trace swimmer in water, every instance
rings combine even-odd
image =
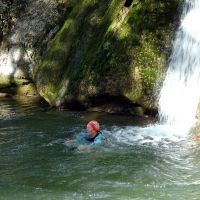
[[[87,125],[86,133],[78,134],[80,135],[76,136],[75,140],[70,140],[66,142],[69,144],[75,144],[77,143],[81,145],[78,146],[77,148],[80,150],[89,150],[102,143],[102,142],[105,138],[104,134],[100,131],[100,127],[99,123],[95,120],[91,120]],[[81,144],[80,143],[84,143],[86,144]]]

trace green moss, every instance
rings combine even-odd
[[[37,78],[37,84],[41,94],[48,96],[52,96],[49,94],[54,94],[55,98],[58,94],[57,93],[62,86],[63,81],[62,80],[70,78],[71,82],[76,82],[78,85],[78,81],[79,81],[91,71],[88,64],[94,59],[94,53],[98,47],[102,43],[102,39],[112,21],[113,9],[117,7],[117,2],[121,1],[106,1],[99,3],[99,1],[85,0],[86,1],[81,1],[73,8],[71,13],[65,22],[62,28],[58,33],[54,39],[49,43],[48,50],[45,56],[42,64],[39,68]],[[81,45],[82,40],[86,47],[79,47],[84,48],[81,57],[78,62],[79,66],[76,71],[74,66],[77,61],[75,55],[77,50],[76,46]],[[84,42],[85,38],[89,37],[87,43]],[[91,22],[91,17],[93,13],[97,13],[93,17]],[[87,71],[82,67],[86,66]],[[72,88],[70,83],[69,89]],[[61,84],[57,83],[61,80]],[[108,5],[108,10],[105,9]],[[41,78],[40,74],[42,74],[43,77]],[[95,28],[97,30],[94,32]],[[49,75],[52,74],[53,76]]]
[[[34,84],[31,83],[26,85],[22,85],[18,87],[17,88],[16,93],[17,95],[28,96],[38,96],[38,93]]]
[[[11,79],[10,78],[10,77],[2,75],[0,75],[0,88],[3,88],[9,86],[13,83]]]
[[[125,1],[121,0],[104,0],[100,1],[94,0],[82,0],[77,4],[73,4],[71,11],[66,20],[63,26],[52,41],[50,42],[42,63],[39,68],[37,76],[37,85],[40,92],[49,102],[56,105],[56,100],[71,95],[78,99],[81,96],[88,96],[102,94],[115,94],[127,97],[133,102],[148,106],[147,98],[153,95],[155,85],[163,73],[166,57],[167,47],[170,41],[173,31],[172,24],[177,14],[178,7],[182,1],[178,1],[152,0],[145,1],[135,0],[129,9],[123,7]]]
[[[145,91],[152,91],[147,93],[152,94],[154,87],[155,84],[158,79],[161,75],[163,71],[163,68],[165,59],[164,55],[157,47],[152,37],[151,39],[150,35],[148,35],[148,36],[145,33],[141,38],[140,43],[141,41],[141,45],[137,48],[135,50],[134,55],[135,59],[134,66],[139,68],[139,71],[142,82],[144,92]]]
[[[158,81],[165,70],[166,53],[167,51],[166,47],[170,42],[172,34],[173,28],[171,26],[176,15],[178,7],[181,1],[167,2],[162,0],[158,1],[151,0],[142,2],[140,1],[134,1],[134,4],[127,18],[126,22],[122,25],[122,29],[125,29],[118,34],[119,38],[123,38],[126,42],[128,47],[133,40],[132,47],[132,60],[133,62],[131,67],[133,72],[137,71],[137,75],[133,73],[133,86],[125,95],[133,101],[135,101],[145,106],[149,107],[151,103],[146,99],[151,99],[155,91],[155,86]],[[136,76],[138,78],[134,78]]]
[[[105,59],[104,56],[108,56],[107,54],[107,50],[108,50],[105,43],[107,35],[109,31],[110,26],[117,15],[119,11],[121,3],[121,1],[117,0],[112,0],[114,1],[110,1],[109,6],[105,13],[102,9],[106,4],[103,6],[103,1],[100,5],[100,2],[98,6],[99,8],[95,11],[99,14],[96,15],[101,19],[97,26],[93,27],[91,27],[94,32],[90,38],[88,42],[87,46],[84,50],[83,54],[81,57],[79,67],[72,78],[74,82],[75,81],[79,84],[81,80],[85,77],[97,74],[103,72],[104,72],[108,69],[107,67],[103,68],[105,66],[101,65],[103,64]],[[106,53],[102,52],[102,48],[105,49]],[[87,35],[91,35],[89,31]],[[80,38],[80,40],[84,40],[84,38]],[[107,3],[108,5],[108,0]],[[98,65],[100,64],[101,66]]]
[[[63,73],[67,70],[66,68],[66,64],[68,57],[68,55],[73,45],[73,41],[75,40],[75,36],[79,33],[77,29],[79,26],[81,22],[82,16],[86,6],[88,6],[88,4],[92,1],[85,1],[83,0],[78,2],[80,3],[75,5],[71,12],[68,18],[61,29],[52,41],[48,44],[48,49],[44,57],[43,63],[39,66],[38,71],[36,78],[37,82],[37,86],[39,90],[43,96],[49,96],[50,100],[56,98],[58,87],[59,89],[59,81],[63,79],[62,78]]]

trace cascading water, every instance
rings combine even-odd
[[[181,24],[176,34],[173,46],[172,53],[170,60],[169,66],[166,77],[164,81],[160,96],[159,103],[159,115],[161,124],[166,124],[173,127],[179,131],[187,133],[194,124],[196,120],[196,113],[199,101],[200,93],[200,28],[199,24],[200,14],[200,0],[193,0],[195,1],[186,0],[184,7]]]
[[[127,127],[124,129],[115,128],[115,133],[114,137],[116,137],[117,141],[122,141],[128,144],[134,144],[134,142],[141,143],[151,143],[158,144],[159,141],[164,141],[168,143],[168,141],[178,141],[187,137],[190,130],[196,121],[196,113],[200,97],[200,27],[199,23],[200,15],[200,0],[186,0],[183,9],[183,13],[181,17],[181,23],[176,34],[175,40],[173,42],[173,47],[168,69],[160,94],[159,105],[159,123],[145,127]]]

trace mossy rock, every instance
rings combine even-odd
[[[27,96],[39,96],[39,95],[36,88],[34,84],[30,83],[26,85],[24,85],[18,86],[16,90],[16,94],[18,95]]]
[[[5,75],[0,75],[0,88],[3,88],[13,86],[17,86],[29,84],[31,80],[30,79],[22,78],[18,78],[8,75],[9,76]]]
[[[0,75],[0,88],[3,88],[11,85],[12,83],[12,81],[10,77],[8,76]]]
[[[170,50],[170,42],[173,34],[174,28],[173,24],[178,14],[178,8],[182,2],[181,0],[167,2],[163,0],[133,1],[132,5],[128,8],[124,8],[124,1],[120,0],[104,0],[100,1],[94,0],[82,0],[77,4],[73,5],[71,11],[62,27],[53,40],[49,42],[47,50],[44,55],[42,64],[38,68],[38,72],[36,76],[36,81],[39,92],[51,105],[58,106],[65,103],[69,99],[74,99],[78,100],[85,99],[85,101],[92,96],[99,95],[123,96],[135,103],[147,108],[155,108],[155,104],[156,98],[153,96],[156,84],[159,82],[165,72],[166,60]]]

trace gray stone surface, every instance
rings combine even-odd
[[[13,24],[9,35],[4,35],[4,43],[0,50],[0,74],[5,76],[20,77],[33,79],[36,65],[34,57],[36,51],[38,52],[42,52],[42,48],[44,48],[51,37],[57,32],[59,28],[59,24],[63,16],[64,16],[65,8],[60,9],[60,5],[58,1],[54,0],[27,0],[25,6],[21,11],[18,17],[12,19]]]

